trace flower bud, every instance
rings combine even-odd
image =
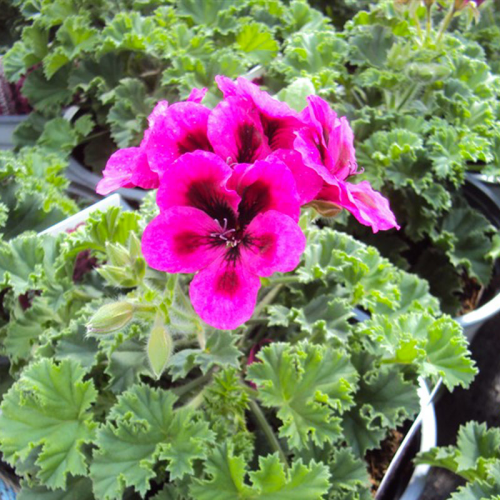
[[[119,244],[106,243],[106,252],[108,256],[111,263],[116,266],[122,266],[124,267],[130,265],[130,257],[129,252],[126,248]]]
[[[87,325],[87,329],[89,333],[106,333],[118,330],[124,327],[132,320],[135,308],[133,304],[123,301],[103,305],[91,318]]]
[[[339,214],[343,210],[340,206],[332,202],[324,200],[313,200],[306,205],[314,208],[319,214],[325,217],[334,217]]]
[[[147,354],[151,368],[156,377],[159,379],[165,368],[173,352],[173,341],[171,335],[165,327],[160,325],[161,326],[154,326],[151,330],[147,346]]]

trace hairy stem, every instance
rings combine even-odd
[[[212,377],[212,372],[210,371],[205,374],[181,386],[174,388],[173,391],[179,398],[186,394],[190,392],[200,386],[210,381]]]
[[[277,284],[271,289],[257,305],[254,311],[253,318],[258,318],[266,307],[274,300],[282,288],[282,284]]]
[[[440,27],[436,41],[436,44],[439,44],[443,36],[452,20],[455,13],[455,2],[452,2],[449,10],[442,22]]]
[[[254,399],[250,399],[249,404],[252,411],[259,425],[266,436],[271,447],[275,452],[278,452],[280,459],[288,470],[288,463],[287,458],[275,434],[260,407]]]

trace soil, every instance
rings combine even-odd
[[[456,438],[459,426],[471,420],[485,422],[490,426],[500,427],[500,363],[498,346],[500,346],[500,313],[483,326],[474,339],[470,347],[473,358],[476,362],[480,372],[468,390],[457,389],[451,394],[447,392],[443,394],[437,403],[436,410],[438,425],[438,446],[456,445]],[[441,469],[433,468],[428,478],[425,490],[419,500],[448,500],[450,495],[465,482],[454,474]]]
[[[368,464],[368,469],[372,486],[371,490],[373,495],[376,493],[393,457],[395,454],[404,438],[404,434],[398,430],[392,430],[389,435],[381,444],[380,449],[372,450],[367,453],[365,458]]]

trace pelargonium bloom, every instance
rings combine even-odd
[[[111,155],[103,172],[103,177],[96,187],[97,194],[106,195],[120,188],[139,187],[145,189],[156,189],[159,185],[159,175],[162,171],[163,167],[154,166],[149,159],[147,151],[153,152],[153,158],[157,158],[155,153],[158,148],[158,135],[164,129],[165,117],[178,114],[185,118],[185,109],[180,105],[199,106],[203,108],[202,113],[207,114],[209,110],[200,104],[206,93],[207,89],[193,89],[185,103],[176,103],[170,106],[167,101],[161,101],[157,104],[148,118],[149,127],[146,131],[139,147],[122,148]],[[169,141],[167,136],[164,141]]]
[[[211,110],[200,103],[206,93],[206,89],[200,90],[194,89],[186,101],[176,103],[153,112],[155,116],[150,131],[146,148],[148,160],[152,170],[158,174],[160,178],[173,162],[183,154],[199,150],[212,152],[213,148],[208,139],[207,132],[207,125]]]
[[[303,125],[298,113],[287,104],[276,99],[264,91],[260,90],[258,86],[242,77],[238,78],[234,81],[224,76],[219,75],[215,77],[218,87],[223,93],[225,100],[232,98],[246,99],[254,106],[258,113],[259,119],[270,150],[274,151],[278,149],[293,149],[296,131],[300,129]],[[218,136],[213,139],[218,142],[221,137]],[[235,103],[240,101],[234,100]]]
[[[219,156],[206,152],[198,151],[183,155],[164,173],[157,198],[161,213],[146,227],[142,241],[143,253],[148,264],[158,270],[174,273],[196,273],[190,285],[190,296],[194,309],[204,321],[217,328],[230,329],[238,327],[252,316],[260,286],[260,277],[293,270],[298,264],[306,242],[297,222],[300,210],[293,175],[280,160],[258,161],[253,165],[239,165],[235,172]]]
[[[298,132],[294,144],[295,149],[301,154],[304,164],[314,170],[323,182],[323,186],[314,199],[328,202],[349,210],[360,223],[371,227],[373,232],[395,228],[399,228],[394,215],[390,209],[388,200],[380,193],[374,190],[367,180],[354,185],[346,180],[350,177],[358,173],[354,144],[354,136],[346,117],[338,118],[337,114],[331,109],[327,102],[317,96],[308,96],[308,105],[301,114],[301,118],[308,125]]]

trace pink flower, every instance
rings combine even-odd
[[[324,100],[317,96],[308,96],[309,105],[301,112],[301,118],[307,126],[301,129],[297,134],[294,144],[295,149],[301,154],[305,166],[313,169],[323,182],[322,188],[313,199],[327,202],[346,209],[362,224],[372,227],[373,232],[390,229],[394,227],[399,229],[394,215],[390,209],[388,200],[372,188],[366,180],[356,185],[346,181],[349,177],[358,173],[354,144],[354,136],[346,117],[338,118],[336,114]]]
[[[146,228],[142,241],[143,253],[149,265],[158,270],[174,273],[197,273],[190,284],[190,296],[194,309],[204,321],[217,328],[230,329],[238,327],[252,316],[260,286],[260,276],[269,276],[273,273],[291,271],[297,266],[306,243],[305,238],[296,222],[300,211],[293,175],[280,160],[258,161],[253,165],[239,165],[235,172],[215,154],[199,151],[183,155],[164,174],[158,194],[160,213]]]
[[[210,110],[200,103],[206,93],[206,89],[200,90],[194,88],[186,102],[175,103],[169,107],[165,106],[160,109],[155,108],[150,119],[151,123],[146,152],[151,169],[161,177],[173,162],[183,154],[199,150],[206,151],[214,151],[207,137],[207,126]]]
[[[207,89],[193,89],[186,103],[176,103],[169,107],[168,101],[160,101],[155,107],[148,119],[149,127],[145,132],[144,137],[139,147],[131,147],[118,150],[110,157],[103,172],[103,178],[98,184],[95,191],[102,195],[106,195],[120,188],[139,187],[145,189],[156,189],[159,185],[159,176],[157,172],[161,173],[161,169],[155,169],[149,160],[147,150],[150,149],[155,150],[159,132],[164,124],[164,117],[172,114],[172,108],[174,112],[180,104],[198,106],[205,95]]]
[[[254,105],[257,111],[267,143],[271,151],[279,149],[292,149],[294,144],[295,134],[303,125],[300,118],[299,114],[285,103],[271,97],[267,92],[259,90],[258,86],[241,77],[234,81],[224,76],[218,75],[215,79],[226,100],[231,97],[244,98]],[[222,137],[218,136],[213,138],[218,141]]]

